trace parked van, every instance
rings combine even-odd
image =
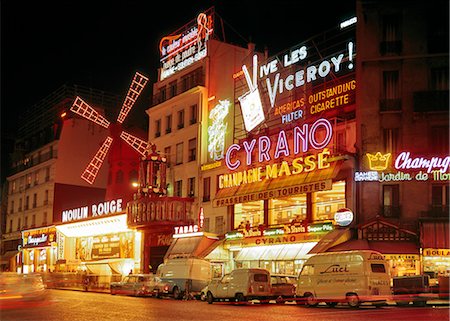
[[[363,302],[369,302],[376,305],[383,304],[391,298],[390,278],[388,264],[381,253],[369,250],[360,250],[358,251],[347,251],[323,253],[317,254],[309,258],[305,263],[299,275],[296,291],[297,298],[303,298],[307,306],[315,306],[321,302],[325,302],[330,306],[334,306],[338,303],[345,302],[352,307],[357,307]]]
[[[186,289],[189,294],[194,295],[200,294],[200,291],[208,284],[211,279],[211,267],[209,261],[196,258],[173,258],[160,265],[157,270],[157,275],[168,289],[168,292],[176,299],[181,299],[186,293]]]
[[[234,270],[230,273],[223,276],[221,280],[216,282],[211,282],[208,287],[206,295],[206,300],[210,305],[215,301],[221,301],[225,300],[239,302],[243,302],[254,299],[263,300],[270,300],[273,295],[271,289],[271,280],[269,271],[265,269],[253,268],[243,268]]]

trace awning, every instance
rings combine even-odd
[[[449,232],[449,221],[434,221],[432,222],[421,222],[420,226],[421,232],[420,234],[421,238],[421,244],[422,248],[446,249],[450,249]]]
[[[203,258],[211,252],[214,248],[214,244],[218,242],[218,238],[217,237],[204,234],[205,235],[189,237],[174,238],[165,256],[165,259],[179,257],[196,257]]]
[[[352,231],[348,228],[339,228],[341,229],[336,229],[326,234],[317,244],[317,245],[312,248],[309,254],[315,254],[325,252],[330,248],[342,243],[346,242],[352,238]]]
[[[127,225],[127,214],[121,214],[119,215],[109,216],[72,223],[67,224],[63,224],[56,226],[57,231],[62,233],[68,237],[75,237],[92,236],[104,234],[118,233],[123,232],[131,231]]]
[[[288,260],[305,259],[305,257],[308,257],[308,252],[318,243],[314,242],[305,242],[307,243],[285,244],[264,246],[252,247],[243,248],[236,257],[235,261],[264,260],[276,260],[278,261],[283,260]]]
[[[342,243],[332,247],[327,250],[329,252],[343,251],[350,250],[372,250],[377,251],[383,254],[419,254],[419,250],[418,246],[415,242],[403,241],[369,241],[360,239],[356,240],[353,239]]]
[[[295,174],[278,178],[263,179],[262,181],[253,183],[245,184],[238,186],[220,189],[216,194],[213,203],[213,207],[225,206],[234,204],[278,197],[285,195],[294,195],[323,190],[332,189],[332,179],[337,176],[343,164],[344,160],[340,159],[330,163],[330,167],[323,169],[305,173]],[[293,188],[284,193],[286,188]]]

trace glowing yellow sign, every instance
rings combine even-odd
[[[383,155],[379,152],[378,152],[374,155],[373,155],[369,153],[366,154],[368,158],[369,162],[369,166],[371,170],[382,171],[386,169],[387,168],[389,159],[390,159],[391,153],[388,153]]]

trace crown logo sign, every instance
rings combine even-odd
[[[369,153],[366,154],[368,158],[369,162],[369,166],[371,170],[379,171],[383,171],[387,168],[389,159],[390,159],[391,153],[388,153],[383,155],[379,152],[378,152],[374,155],[373,155]]]

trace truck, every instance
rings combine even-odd
[[[346,303],[351,307],[357,308],[362,303],[369,303],[376,306],[384,305],[391,297],[390,277],[388,265],[382,254],[376,251],[368,250],[357,250],[351,251],[328,252],[316,254],[307,259],[298,277],[296,292],[297,299],[301,301],[309,307],[317,306],[320,302],[324,302],[329,306],[333,307],[339,303]]]

